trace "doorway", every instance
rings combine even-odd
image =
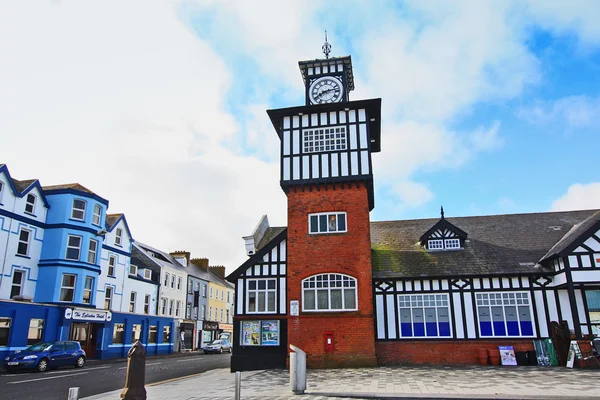
[[[70,336],[70,340],[76,341],[80,343],[81,347],[86,353],[87,358],[91,359],[95,358],[96,352],[96,348],[98,341],[98,333],[102,326],[98,324],[86,323],[73,323],[71,329]]]

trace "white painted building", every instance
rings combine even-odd
[[[44,236],[44,224],[46,220],[48,205],[43,194],[38,180],[28,180],[20,181],[12,178],[6,165],[0,163],[0,299],[16,299],[33,300],[38,276],[38,268]]]

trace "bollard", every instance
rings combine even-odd
[[[293,352],[290,355],[290,381],[293,393],[296,394],[304,394],[306,387],[307,383],[306,370],[306,353],[297,347],[290,344],[290,347]]]
[[[120,395],[120,399],[129,400],[146,400],[145,377],[145,365],[146,353],[144,347],[138,339],[133,345],[128,352],[128,357],[125,386]]]
[[[79,392],[79,387],[71,387],[73,388],[69,388],[68,399],[69,400],[78,400]]]
[[[241,372],[237,371],[235,377],[235,400],[240,400],[241,392]]]

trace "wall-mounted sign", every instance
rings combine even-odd
[[[64,315],[65,319],[69,319],[85,321],[98,322],[107,322],[111,321],[112,317],[112,313],[109,311],[98,310],[84,309],[76,309],[67,308]]]
[[[219,330],[219,326],[218,322],[210,321],[203,321],[203,330],[205,330],[214,331]]]
[[[299,316],[299,301],[297,300],[291,300],[290,303],[290,315],[293,316]]]

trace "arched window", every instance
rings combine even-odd
[[[302,307],[303,311],[313,312],[326,311],[353,311],[357,310],[357,283],[356,279],[350,276],[341,274],[320,274],[307,278],[302,281],[303,292],[302,293]]]

